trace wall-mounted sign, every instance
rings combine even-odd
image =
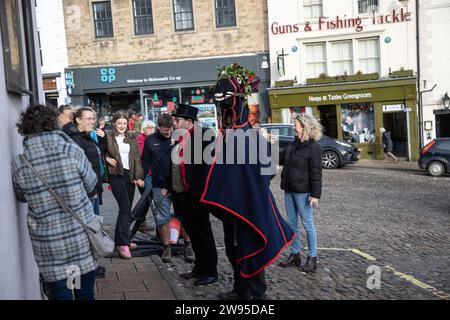
[[[69,72],[65,72],[65,79],[67,94],[70,96],[72,93],[73,89],[75,86],[73,76],[74,72],[72,71],[67,71]]]
[[[324,102],[342,100],[358,100],[363,99],[372,98],[372,93],[353,93],[351,94],[345,93],[341,94],[330,94],[315,96],[317,95],[309,95],[308,98],[309,102]]]
[[[135,79],[136,78],[126,80],[127,84],[148,84],[154,82],[158,82],[177,81],[181,81],[182,77],[180,76],[174,76],[170,75],[172,76],[156,77],[150,77]]]
[[[396,104],[394,105],[384,105],[382,106],[383,112],[388,112],[403,111],[405,109],[405,105],[403,104]]]
[[[390,43],[391,41],[391,37],[386,37],[384,40],[385,43]]]
[[[105,83],[111,83],[115,81],[116,79],[116,72],[115,68],[101,68],[100,71],[100,78],[101,82]]]
[[[298,51],[298,47],[297,46],[293,46],[291,50],[293,51],[291,52],[295,52],[294,53]]]
[[[271,32],[273,35],[293,33],[315,31],[353,28],[357,32],[363,31],[365,26],[362,21],[369,21],[368,24],[377,25],[389,24],[412,21],[411,17],[412,13],[402,8],[399,10],[393,10],[391,14],[381,15],[374,11],[371,18],[363,20],[361,17],[351,18],[343,17],[339,16],[327,17],[322,16],[318,18],[318,22],[314,24],[307,20],[304,25],[298,23],[294,24],[281,24],[275,20],[271,25]]]

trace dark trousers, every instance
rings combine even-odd
[[[132,206],[135,190],[135,185],[130,182],[129,171],[125,169],[123,176],[118,176],[110,175],[110,183],[112,187],[112,192],[119,206],[119,213],[117,219],[114,239],[116,246],[129,245],[131,240],[130,237],[130,219]]]
[[[175,213],[179,218],[189,237],[192,244],[192,248],[195,254],[195,265],[193,271],[198,273],[203,276],[214,277],[218,275],[217,266],[218,257],[213,234],[209,218],[209,213],[206,207],[202,204],[196,201],[192,201],[187,192],[182,193],[173,193],[173,202]]]
[[[67,279],[51,282],[44,282],[43,285],[44,289],[48,296],[49,300],[95,300],[94,295],[94,290],[96,271],[91,271],[91,272],[81,275],[80,280],[80,288],[69,289],[67,285]]]
[[[234,279],[233,290],[240,294],[249,294],[255,297],[262,297],[265,293],[267,289],[267,285],[265,279],[265,271],[263,270],[255,276],[250,278],[245,278],[241,276],[240,271],[241,270],[240,265],[236,263],[238,256],[238,246],[239,240],[237,236],[239,233],[239,225],[243,223],[229,213],[225,212],[219,208],[211,206],[211,213],[223,222],[224,238],[226,254],[229,261],[232,265],[234,272]]]
[[[146,217],[149,209],[150,207],[150,203],[151,199],[147,199],[149,200],[145,202],[145,204],[143,210],[145,213],[145,214],[139,217],[136,221],[136,225],[140,225],[146,221]],[[139,187],[138,186],[138,190],[141,195],[141,197],[145,190],[145,188]]]

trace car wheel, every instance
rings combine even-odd
[[[340,164],[340,160],[338,154],[332,151],[325,151],[323,154],[322,159],[323,167],[327,169],[333,169],[338,168]]]
[[[444,174],[445,170],[444,164],[441,162],[437,161],[432,161],[429,165],[428,164],[427,171],[430,176],[434,176],[436,177],[441,176]]]

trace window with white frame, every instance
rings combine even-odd
[[[380,72],[380,63],[379,42],[379,37],[375,38],[362,39],[358,40],[358,69],[364,73],[371,73]]]
[[[332,75],[348,75],[353,74],[353,64],[352,43],[351,39],[344,41],[331,42],[331,57],[332,71]]]
[[[194,22],[193,9],[192,0],[173,0],[173,5],[175,25],[175,31],[179,31],[194,30]]]
[[[304,18],[307,19],[314,18],[322,16],[322,0],[303,0],[303,2]]]
[[[307,78],[315,78],[320,76],[320,74],[327,72],[326,67],[326,52],[325,43],[315,43],[313,44],[308,44],[304,47],[306,47],[306,74]]]
[[[378,0],[358,0],[358,13],[361,14],[368,13],[372,13],[373,11],[378,12]]]

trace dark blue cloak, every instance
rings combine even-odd
[[[271,176],[267,174],[261,174],[261,169],[270,167],[270,163],[264,163],[258,158],[256,163],[251,163],[249,156],[252,152],[263,152],[258,148],[260,139],[265,139],[258,134],[255,138],[249,137],[244,145],[230,147],[236,152],[232,163],[226,164],[227,145],[230,145],[229,132],[222,130],[217,140],[216,154],[213,162],[208,171],[205,188],[201,201],[209,206],[215,206],[216,211],[219,207],[223,214],[230,214],[240,220],[238,239],[238,258],[236,262],[241,265],[241,275],[246,278],[253,277],[276,260],[283,250],[293,241],[295,234],[285,221],[278,210],[275,200],[270,189],[270,182]],[[236,164],[237,157],[236,148],[245,149],[245,164]],[[251,127],[247,124],[240,128],[246,131]]]

